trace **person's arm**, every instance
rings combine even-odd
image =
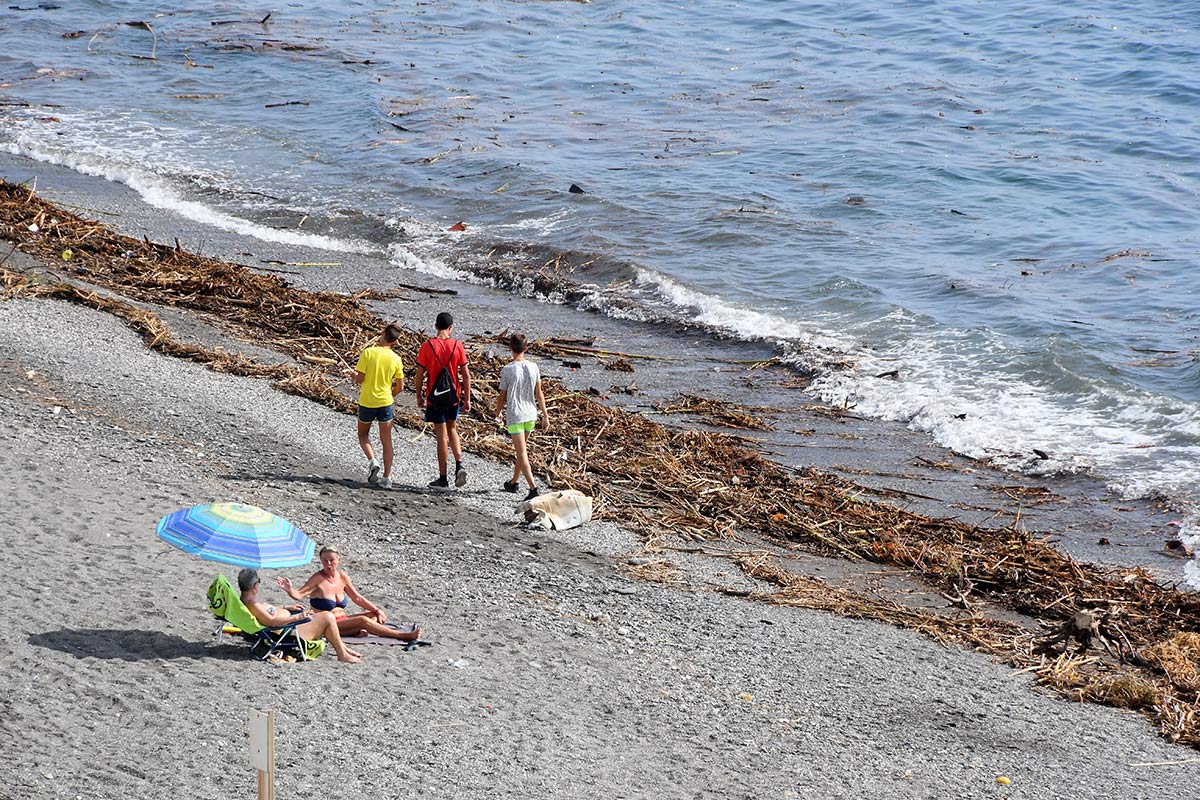
[[[505,409],[507,398],[507,389],[502,388],[499,391],[495,405],[494,413],[497,421],[501,420],[501,416]]]
[[[288,595],[292,599],[298,601],[302,601],[310,594],[314,591],[319,582],[318,575],[314,575],[298,590],[295,589],[290,579],[286,577],[277,579],[278,584]]]
[[[539,427],[543,430],[547,429],[550,423],[544,393],[540,379],[535,385],[535,397],[541,414],[539,423]]]
[[[386,622],[386,615],[382,608],[367,600],[356,588],[353,584],[348,574],[343,571],[343,585],[346,595],[354,602],[368,613],[374,616],[381,624]]]
[[[506,409],[507,398],[510,385],[509,379],[510,371],[507,366],[501,370],[498,382],[498,395],[495,404],[494,414],[497,423],[501,422],[503,413]]]
[[[351,376],[355,384],[361,386],[366,377],[363,371],[364,363],[366,360],[366,351],[364,350],[360,355],[353,370]]]
[[[286,624],[291,621],[291,616],[277,613],[267,606],[267,604],[261,601],[256,601],[253,603],[246,604],[248,609],[257,621],[266,626],[273,627]]]
[[[415,374],[414,381],[416,389],[417,404],[418,408],[424,408],[426,404],[425,392],[423,387],[425,374],[425,369],[419,362],[415,369]]]
[[[470,390],[471,378],[468,364],[464,362],[460,366],[460,374],[463,389],[461,403],[461,409],[463,413],[470,413]]]
[[[393,397],[400,395],[404,390],[404,378],[403,367],[401,366],[392,382],[391,390]]]

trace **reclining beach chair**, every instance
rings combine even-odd
[[[297,626],[308,621],[310,617],[298,617],[293,621],[281,626],[265,626],[256,619],[242,601],[238,592],[223,574],[218,574],[207,591],[210,610],[221,623],[214,634],[219,640],[227,625],[232,625],[252,644],[251,653],[260,660],[267,660],[273,655],[290,656],[299,660],[315,659],[324,651],[326,644],[324,640],[308,641],[300,637],[296,631]]]

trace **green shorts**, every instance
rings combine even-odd
[[[536,420],[529,420],[531,421],[522,422],[506,426],[509,435],[523,434],[527,434],[533,431],[536,426]]]

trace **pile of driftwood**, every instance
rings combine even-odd
[[[1039,681],[1069,696],[1140,709],[1171,739],[1200,746],[1200,598],[1160,585],[1140,570],[1116,570],[1077,562],[1021,529],[979,528],[956,521],[930,518],[867,499],[861,487],[815,470],[798,475],[769,460],[742,437],[664,425],[645,416],[614,408],[548,379],[545,389],[555,423],[532,450],[536,469],[558,487],[579,489],[595,497],[596,515],[615,518],[644,536],[647,551],[676,549],[681,543],[725,539],[722,551],[750,575],[776,587],[750,596],[758,601],[814,608],[914,629],[937,640],[983,650],[1036,674]],[[6,295],[54,297],[119,315],[155,349],[228,372],[269,378],[285,390],[348,412],[354,408],[345,391],[344,371],[383,323],[364,303],[365,297],[299,290],[273,275],[187,253],[183,249],[122,236],[40,199],[30,188],[0,181],[0,237],[52,264],[71,281],[49,281],[0,270]],[[875,596],[835,587],[789,570],[779,554],[789,548],[898,566],[953,601],[952,610],[913,609]],[[84,287],[81,282],[111,290],[131,300],[198,311],[237,334],[285,353],[292,361],[268,364],[178,341],[154,312]],[[479,352],[473,354],[473,415],[488,423],[502,360]],[[463,425],[464,446],[486,457],[510,458],[510,446],[491,424]],[[580,343],[542,346],[555,355],[613,355]],[[763,419],[761,410],[723,406],[732,425]],[[409,329],[398,344],[409,362],[425,336]],[[696,397],[673,409],[714,412],[716,407]],[[780,544],[774,551],[748,545],[752,534]],[[400,424],[420,426],[412,412],[398,415]]]

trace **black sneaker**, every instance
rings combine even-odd
[[[533,486],[529,491],[523,500],[528,501],[538,496],[539,492],[537,488]]]
[[[467,482],[468,477],[465,469],[460,465],[456,468],[455,483],[455,487],[464,487]]]
[[[519,483],[508,481],[503,482],[503,489],[508,492],[512,493],[516,493],[519,489]]]
[[[446,476],[442,476],[427,484],[431,488],[449,488],[449,483]]]

